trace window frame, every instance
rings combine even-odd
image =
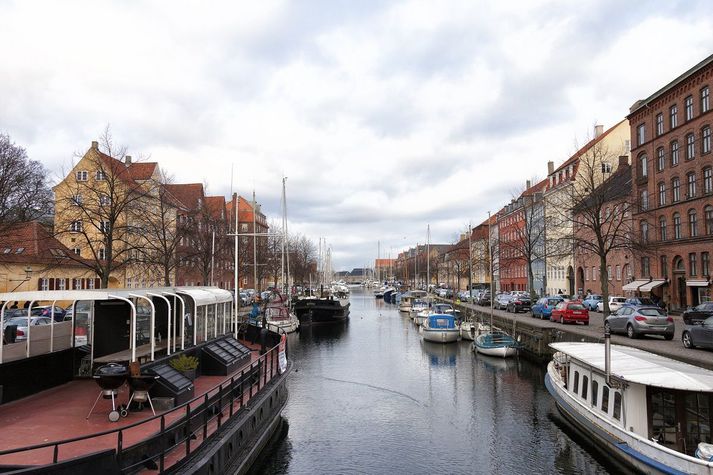
[[[690,121],[695,117],[694,108],[694,103],[693,96],[689,94],[684,100],[684,116],[686,122]]]

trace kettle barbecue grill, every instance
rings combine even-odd
[[[128,378],[129,387],[131,388],[132,392],[131,396],[127,404],[128,409],[131,405],[132,401],[139,404],[139,410],[143,409],[143,403],[148,402],[154,416],[155,412],[149,393],[151,388],[159,377],[158,375],[133,375]]]
[[[99,395],[95,401],[86,418],[89,419],[100,398],[111,399],[112,403],[112,409],[109,413],[108,418],[111,422],[115,422],[119,420],[120,415],[116,405],[116,398],[118,394],[118,389],[126,382],[128,375],[127,367],[123,365],[115,363],[109,363],[98,368],[92,377],[101,389]]]

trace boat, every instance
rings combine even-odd
[[[375,290],[374,291],[374,295],[376,299],[379,299],[384,297],[384,290],[386,290],[382,287],[380,287]]]
[[[509,357],[517,354],[519,345],[517,341],[510,335],[502,331],[493,329],[482,333],[474,337],[473,348],[478,353],[490,356]]]
[[[422,336],[423,340],[438,343],[445,343],[454,342],[458,340],[460,336],[460,332],[456,325],[455,319],[453,315],[443,314],[430,314],[425,320],[419,330]]]
[[[545,374],[545,385],[563,416],[580,429],[596,444],[602,447],[616,459],[643,473],[681,474],[686,473],[713,475],[713,461],[705,458],[710,447],[713,418],[710,409],[713,405],[713,371],[630,347],[611,345],[609,335],[605,333],[605,343],[560,342],[549,344],[555,352]]]
[[[460,331],[461,339],[466,340],[474,341],[475,337],[480,334],[489,330],[487,326],[477,322],[463,321],[465,322],[461,322],[459,329]]]
[[[429,302],[425,300],[419,299],[414,299],[412,302],[412,307],[410,313],[410,319],[414,319],[417,314],[428,309],[429,307]]]
[[[430,306],[420,312],[414,316],[414,322],[418,325],[422,325],[428,316],[434,314],[444,314],[453,315],[457,320],[461,314],[459,310],[454,309],[452,305],[445,303],[431,303]]]
[[[311,297],[301,298],[293,300],[293,310],[301,325],[335,323],[340,323],[346,321],[349,317],[349,312],[350,303],[348,299],[340,299],[333,296],[325,297]]]
[[[278,328],[286,333],[291,333],[296,331],[299,327],[299,320],[295,314],[289,310],[287,299],[283,295],[278,295],[277,298],[270,302],[265,309],[266,320],[268,324]]]
[[[10,300],[34,303],[72,302],[75,310],[70,319],[32,328],[28,338],[20,342],[0,342],[0,372],[4,389],[0,409],[0,468],[17,473],[138,473],[147,469],[164,473],[245,473],[276,434],[284,430],[281,412],[287,402],[287,377],[292,366],[287,358],[286,335],[270,326],[265,329],[241,325],[234,310],[234,297],[228,290],[198,286],[113,289],[31,291],[0,294],[0,326]],[[200,363],[194,380],[172,366],[173,359],[193,355]]]
[[[404,312],[410,312],[412,309],[415,302],[426,296],[426,292],[419,290],[413,290],[405,293],[401,295],[399,306],[399,311]]]
[[[393,303],[392,298],[393,294],[397,291],[392,287],[388,287],[383,293],[383,298],[386,303]]]

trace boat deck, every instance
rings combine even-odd
[[[151,410],[146,404],[143,411],[130,411],[127,416],[114,423],[108,420],[108,414],[111,409],[111,400],[101,398],[90,417],[86,418],[101,389],[92,379],[78,379],[65,384],[10,403],[0,405],[0,451],[81,437],[106,431],[114,431],[153,417]],[[106,449],[117,448],[117,436],[115,432],[110,434],[61,445],[58,452],[58,460],[64,460]],[[251,351],[251,363],[227,376],[199,376],[194,382],[194,399],[205,395],[222,383],[229,380],[243,369],[259,359],[259,346],[241,340]],[[54,455],[54,445],[49,447],[0,456],[0,465],[13,464],[29,465],[51,463]],[[160,417],[152,421],[122,431],[123,446],[128,447],[160,431]],[[164,412],[166,426],[184,416],[184,411],[169,411]],[[126,384],[119,389],[117,404],[126,404],[129,398],[129,390]],[[244,398],[236,408],[248,401],[252,391],[246,391]],[[191,407],[200,405],[202,401],[195,401]],[[267,367],[271,377],[275,369]],[[157,410],[156,415],[163,414]]]

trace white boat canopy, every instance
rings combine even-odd
[[[200,306],[221,303],[233,303],[233,297],[231,292],[227,290],[216,288],[202,288],[178,287],[173,290],[192,297],[196,305]]]
[[[617,345],[611,345],[611,374],[615,377],[630,382],[650,386],[688,391],[713,392],[713,371],[651,353],[635,348]],[[601,343],[560,342],[550,344],[551,348],[569,356],[580,364],[594,368],[605,373],[605,345]]]
[[[645,280],[635,280],[623,286],[622,289],[624,291],[636,291],[642,286],[648,283],[650,281],[647,279]]]
[[[649,292],[655,288],[665,284],[665,279],[654,279],[639,287],[639,292]]]

